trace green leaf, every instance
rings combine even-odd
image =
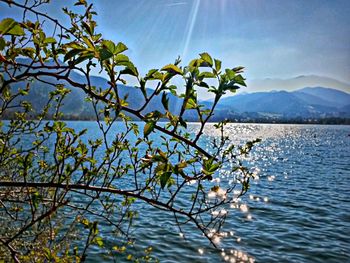
[[[16,25],[15,25],[12,29],[7,32],[7,35],[12,35],[21,36],[25,34],[23,29],[21,28],[19,24],[18,24]]]
[[[123,54],[119,54],[115,57],[115,61],[117,64],[121,62],[128,62],[130,61],[128,56],[127,56]]]
[[[201,55],[200,53],[201,58],[207,63],[208,63],[211,68],[213,65],[213,60],[211,56],[207,53],[202,53]]]
[[[167,98],[167,94],[164,92],[163,91],[161,102],[162,100],[163,107],[166,108],[164,109],[168,111],[169,109],[169,98]]]
[[[45,39],[44,42],[45,43],[49,44],[50,43],[56,43],[57,42],[55,38],[51,37],[49,37]]]
[[[238,84],[246,87],[245,79],[239,74],[240,75],[235,76],[233,80]]]
[[[215,163],[211,165],[209,169],[209,172],[214,172],[219,168],[221,164],[219,163]]]
[[[161,70],[161,71],[165,71],[171,74],[175,74],[173,75],[177,74],[181,75],[183,74],[182,70],[178,67],[172,64],[171,64],[164,66]]]
[[[83,46],[78,43],[73,41],[74,42],[72,42],[65,44],[66,49],[67,48],[76,49],[81,49],[82,51],[83,47]]]
[[[90,36],[93,35],[93,32],[90,26],[91,25],[89,25],[84,21],[82,21],[82,26]]]
[[[219,60],[215,59],[214,62],[215,60],[215,68],[218,73],[221,69],[221,63],[223,63]]]
[[[205,177],[209,180],[211,180],[211,175],[220,167],[221,163],[213,163],[213,158],[209,158],[211,159],[204,160],[202,170],[202,172],[206,175],[210,177]]]
[[[99,247],[103,247],[104,243],[102,238],[100,237],[96,237],[95,240],[94,240]]]
[[[126,51],[128,49],[126,45],[121,42],[119,42],[115,48],[114,53],[115,54],[116,54]]]
[[[178,164],[178,168],[183,169],[181,168],[186,168],[188,165],[188,163],[184,161],[183,161]]]
[[[6,44],[5,40],[3,40],[5,39],[1,37],[0,40],[0,51],[1,51],[5,48]]]
[[[162,117],[162,113],[156,110],[155,111],[149,112],[149,113],[145,115],[145,119],[158,119]]]
[[[153,76],[153,80],[154,79],[162,80],[164,75],[164,74],[160,72],[156,72],[151,76]]]
[[[121,74],[127,74],[138,77],[138,71],[137,69],[132,62],[128,61],[121,61],[117,63],[119,64],[117,65],[121,65],[125,66],[125,69],[120,71]]]
[[[99,50],[99,56],[102,61],[110,58],[113,56],[113,53],[108,50],[109,49],[103,48]]]
[[[239,66],[232,69],[232,70],[236,72],[236,73],[240,73],[243,72],[244,68],[245,67]]]
[[[144,136],[146,137],[147,136],[154,130],[155,124],[154,122],[149,122],[145,124],[143,132],[144,132]]]
[[[149,70],[145,77],[146,80],[150,79],[154,79],[154,75],[157,71],[158,73],[158,69],[153,69]]]
[[[201,87],[208,88],[209,90],[209,85],[205,82],[201,81],[198,85]]]
[[[229,82],[231,83],[225,84],[223,86],[223,90],[225,91],[229,90],[228,91],[235,93],[240,87],[234,84],[236,83],[233,81]]]
[[[198,67],[198,60],[196,59],[194,59],[190,61],[189,66],[190,67],[194,68]]]
[[[88,37],[82,36],[82,38],[84,41],[88,46],[90,50],[95,51],[94,43],[88,38]]]
[[[164,188],[166,185],[172,173],[173,172],[168,171],[166,172],[164,172],[160,177],[160,184],[162,189],[164,189]]]
[[[64,57],[64,62],[77,55],[83,51],[82,49],[70,49],[72,50],[68,51]]]
[[[147,96],[146,83],[145,79],[141,78],[140,83],[140,88],[142,93],[145,98],[147,98]]]
[[[199,74],[198,77],[199,79],[208,78],[215,78],[215,75],[211,72],[203,72]]]
[[[227,77],[228,77],[230,81],[234,79],[236,75],[236,74],[233,70],[229,69],[227,69],[225,70]]]
[[[186,109],[195,109],[197,108],[197,104],[195,100],[193,98],[189,98],[187,101],[185,108]]]
[[[114,54],[115,49],[116,47],[113,41],[107,40],[103,40],[102,43],[103,48],[105,48],[113,54]]]
[[[206,61],[202,59],[197,59],[197,63],[196,67],[211,67],[211,65]]]
[[[94,53],[89,51],[88,52],[84,51],[85,52],[82,52],[78,58],[74,60],[74,64],[78,64],[88,59],[90,59],[94,57]]]
[[[24,32],[20,25],[14,20],[11,18],[4,18],[0,23],[0,34],[3,35],[17,35],[19,36],[24,35]]]
[[[27,47],[22,49],[22,54],[29,57],[33,58],[35,51],[35,49],[30,47]]]

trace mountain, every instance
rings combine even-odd
[[[292,78],[286,79],[271,78],[247,80],[248,88],[244,91],[254,92],[258,92],[276,90],[294,91],[303,87],[328,87],[349,93],[350,91],[350,84],[331,78],[322,76],[312,75],[303,75]]]
[[[225,116],[229,119],[244,114],[251,114],[265,118],[289,119],[304,118],[350,118],[350,94],[345,92],[333,89],[320,87],[309,87],[290,92],[282,91],[261,92],[240,94],[234,96],[223,98],[219,103],[215,114],[218,116]],[[208,107],[210,102],[207,101],[205,103]]]
[[[327,103],[327,105],[331,105],[335,107],[341,107],[345,106],[350,103],[350,94],[341,91],[328,88],[318,87],[310,88],[312,87],[307,87],[293,92],[298,94],[298,93],[302,95],[305,99],[307,95],[309,95],[313,96],[318,99],[317,104],[321,104]]]
[[[281,90],[277,91],[246,93],[239,93],[233,96],[223,98],[218,104],[213,116],[212,121],[219,121],[226,119],[241,121],[263,122],[276,121],[295,121],[307,122],[311,119],[316,121],[335,118],[339,119],[343,122],[350,123],[350,94],[338,89],[319,87],[307,87],[290,91]],[[82,90],[75,88],[71,88],[71,93],[67,95],[61,110],[64,114],[66,118],[75,119],[95,119],[95,114],[92,106],[84,100],[86,96]],[[31,90],[27,96],[19,98],[12,103],[18,104],[20,99],[30,101],[36,110],[43,108],[49,98],[49,92],[54,90],[55,88],[47,84],[34,80],[31,84]],[[131,108],[138,109],[142,106],[145,100],[141,90],[137,88],[118,84],[118,88],[120,97],[126,100]],[[156,96],[143,112],[145,114],[148,112],[156,110],[164,113],[164,108],[161,101],[161,96]],[[182,104],[182,99],[168,93],[170,112],[177,114]],[[93,75],[90,79],[92,85],[99,89],[104,90],[109,87],[106,79]],[[77,72],[71,72],[70,77],[73,81],[80,83],[85,83],[86,79]],[[185,119],[192,121],[198,121],[195,110],[188,110],[185,115]],[[52,83],[59,84],[56,79],[44,76],[43,80]],[[198,102],[208,108],[212,105],[212,101],[208,100]],[[17,83],[11,86],[14,91],[24,86],[24,83]],[[146,89],[147,94],[153,93],[153,89]],[[98,109],[102,109],[101,103]],[[10,113],[7,117],[11,117]],[[20,61],[23,63],[27,61]]]
[[[65,87],[70,88],[71,92],[67,95],[61,108],[61,110],[67,118],[80,119],[94,119],[95,115],[94,110],[91,104],[85,101],[86,94],[81,89],[67,86]],[[33,79],[30,83],[31,88],[28,95],[24,97],[19,97],[12,103],[16,104],[21,100],[26,100],[32,103],[34,110],[39,111],[45,106],[49,98],[49,93],[55,90],[55,87]],[[118,84],[119,96],[127,102],[131,109],[139,109],[144,104],[145,100],[144,96],[139,88]],[[145,114],[148,112],[156,110],[164,112],[164,108],[161,101],[161,96],[155,96],[152,101],[141,113]],[[109,86],[107,79],[97,76],[91,76],[90,79],[91,85],[96,87],[97,89],[106,90]],[[169,110],[175,113],[179,112],[179,110],[182,104],[182,100],[170,94],[168,95],[169,101]],[[74,71],[70,72],[70,79],[78,83],[86,83],[86,80],[84,76]],[[64,82],[58,81],[52,77],[42,77],[42,81],[58,84],[68,84]],[[17,90],[25,86],[23,82],[19,82],[11,85],[11,90]],[[22,59],[18,62],[25,64],[31,63],[26,59]],[[150,94],[154,91],[151,89],[146,89],[146,93]],[[54,62],[48,62],[48,65],[52,64]],[[53,109],[48,113],[53,113],[54,109]],[[98,108],[101,109],[102,105]]]

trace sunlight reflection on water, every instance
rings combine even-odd
[[[217,254],[205,248],[201,250],[206,259],[197,258],[197,262],[211,262],[215,260],[231,262],[253,262],[254,258],[260,262],[280,262],[282,259],[286,261],[305,262],[336,262],[349,260],[350,254],[348,247],[350,240],[346,233],[350,233],[350,218],[342,216],[350,213],[350,206],[347,200],[350,189],[350,140],[347,136],[349,126],[325,126],[250,124],[230,124],[227,133],[235,144],[242,144],[249,140],[261,138],[262,142],[256,146],[252,153],[246,160],[251,167],[255,167],[258,180],[252,182],[249,194],[243,200],[232,206],[239,209],[243,214],[228,211],[229,217],[226,228],[230,231],[235,230],[234,238],[222,239],[219,243],[226,248],[220,255],[221,259],[217,258]],[[218,131],[209,125],[203,132],[210,137],[219,136]],[[199,126],[193,125],[192,129],[196,130]],[[315,186],[319,186],[316,191]]]
[[[135,221],[135,235],[137,239],[136,247],[140,248],[150,245],[154,248],[154,255],[162,262],[252,262],[256,261],[261,262],[347,262],[350,257],[349,247],[350,241],[350,204],[348,200],[350,191],[350,147],[349,126],[292,125],[262,124],[229,124],[226,132],[235,144],[242,144],[249,140],[261,138],[262,142],[256,145],[250,155],[244,160],[254,171],[256,180],[252,180],[249,192],[228,209],[218,210],[213,213],[227,213],[227,222],[221,233],[214,233],[216,242],[224,249],[220,251],[213,249],[198,231],[191,227],[184,228],[184,232],[180,234],[170,219],[169,215],[146,206]],[[210,124],[204,131],[207,139],[199,142],[206,147],[210,147],[208,139],[220,135]],[[224,171],[214,179],[224,189],[226,183],[234,183]],[[90,262],[95,262],[100,256],[92,252]],[[195,131],[199,129],[198,124],[191,124],[189,128]],[[214,197],[224,191],[208,193]],[[80,127],[91,124],[80,122]],[[73,121],[72,126],[76,125]]]

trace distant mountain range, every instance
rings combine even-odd
[[[255,119],[287,120],[306,119],[312,118],[316,119],[327,118],[350,118],[350,94],[339,90],[321,87],[308,87],[289,92],[285,91],[258,92],[252,93],[238,94],[234,96],[223,98],[219,103],[216,112],[216,118],[224,118],[232,119],[239,118],[243,116],[251,117]],[[211,100],[203,102],[210,107]]]
[[[338,89],[319,87],[306,87],[292,91],[284,91],[286,90],[264,92],[240,93],[233,96],[222,98],[215,111],[212,120],[217,121],[228,119],[233,121],[266,122],[318,122],[325,119],[341,119],[335,123],[350,123],[350,93]],[[72,92],[67,97],[62,108],[65,117],[69,119],[96,119],[92,106],[84,101],[85,95],[82,90],[72,88]],[[31,84],[32,87],[30,92],[25,99],[31,102],[35,109],[41,109],[45,104],[48,99],[48,93],[55,89],[43,83],[36,81]],[[130,107],[136,109],[140,108],[144,102],[144,98],[140,90],[129,86],[119,85],[120,97],[126,97]],[[182,99],[169,94],[169,102],[170,110],[174,113],[178,113],[182,104]],[[143,111],[145,113],[150,111],[157,110],[164,112],[160,96],[154,98],[153,102]],[[91,80],[92,85],[103,88],[107,86],[107,80],[101,77],[93,76]],[[85,81],[82,75],[72,71],[71,78],[77,82],[84,83]],[[197,121],[194,110],[189,110],[185,116],[188,121]],[[208,100],[198,102],[207,107],[212,106],[212,101]],[[15,90],[23,86],[20,82],[11,87]],[[146,91],[151,94],[151,88]]]
[[[275,90],[295,91],[296,90],[305,87],[327,87],[347,92],[350,92],[350,84],[328,77],[313,75],[302,75],[292,78],[285,79],[273,78],[257,79],[247,80],[248,87],[245,91],[252,92],[259,92]]]
[[[60,109],[66,119],[83,120],[90,120],[97,119],[94,110],[91,104],[85,101],[86,95],[82,90],[73,87],[64,100],[63,104]],[[31,80],[29,94],[24,97],[21,96],[14,100],[12,104],[18,104],[21,100],[25,100],[31,103],[35,112],[39,113],[45,106],[49,98],[49,93],[55,90],[55,87],[36,80]],[[133,109],[138,109],[143,106],[145,99],[140,89],[134,87],[118,84],[118,89],[120,98],[125,99],[128,103],[129,107]],[[165,111],[161,101],[161,96],[157,96],[152,99],[152,102],[143,111],[144,114],[156,110],[163,112]],[[106,78],[95,76],[90,76],[90,84],[98,89],[100,88],[103,90],[110,86]],[[169,99],[169,110],[174,113],[179,113],[182,103],[182,99],[176,97],[170,94],[168,97]],[[70,79],[78,83],[86,83],[85,77],[76,72],[72,71],[70,74]],[[52,77],[41,77],[42,81],[58,84],[67,84]],[[15,91],[26,86],[22,81],[18,83],[12,84],[11,89]],[[7,118],[12,118],[13,112],[7,111],[4,117]],[[17,61],[24,64],[28,64],[31,62],[26,59],[21,59]],[[150,95],[154,90],[147,88],[146,91]],[[49,115],[54,113],[54,108],[50,108]],[[99,109],[103,108],[101,103]],[[49,65],[54,62],[48,62]]]

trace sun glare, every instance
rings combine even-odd
[[[187,32],[183,50],[182,57],[185,58],[187,54],[191,39],[193,33],[193,29],[197,19],[198,12],[200,5],[201,0],[194,0],[193,4],[192,5],[191,11],[189,15],[186,32]]]

